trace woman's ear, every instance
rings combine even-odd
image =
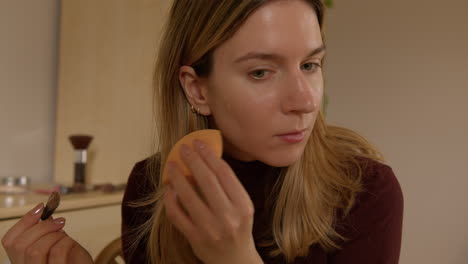
[[[179,70],[179,81],[189,102],[201,115],[207,116],[211,115],[211,110],[208,103],[207,92],[207,83],[204,79],[199,77],[193,68],[189,66],[182,66]]]

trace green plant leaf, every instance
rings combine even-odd
[[[333,0],[324,0],[324,4],[328,7],[330,8],[333,7]]]

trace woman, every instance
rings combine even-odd
[[[391,169],[378,162],[380,156],[364,139],[349,130],[326,125],[320,112],[323,88],[322,64],[325,52],[322,36],[323,6],[319,0],[269,1],[180,1],[174,2],[161,44],[155,78],[158,89],[156,99],[159,121],[160,154],[136,165],[129,179],[123,210],[123,240],[127,262],[141,263],[151,259],[156,263],[195,263],[198,259],[205,263],[326,263],[397,263],[401,243],[402,196],[400,187]],[[224,139],[223,160],[196,149],[183,158],[191,169],[200,193],[196,192],[175,167],[171,177],[173,181],[168,191],[160,182],[159,173],[170,149],[179,138],[193,131],[208,128],[220,129]],[[147,204],[148,213],[134,204],[140,200],[139,206]],[[144,203],[139,199],[152,197]]]
[[[159,122],[158,154],[136,164],[129,178],[122,209],[122,239],[126,263],[374,263],[398,263],[401,239],[403,200],[400,187],[390,167],[382,163],[379,153],[361,137],[348,129],[327,125],[321,113],[323,86],[322,66],[326,48],[322,39],[323,5],[319,0],[270,0],[242,1],[174,0],[160,48],[155,76],[156,106]],[[169,163],[171,182],[166,187],[159,176],[172,145],[185,134],[205,128],[219,129],[223,135],[224,151],[222,158],[217,158],[204,142],[194,141],[193,149],[179,154],[191,170],[194,181],[188,182],[176,165]],[[6,236],[7,251],[10,257],[23,264],[25,245],[14,251],[11,246],[16,241],[24,241],[25,228],[13,227]],[[40,227],[45,237],[58,232]],[[85,252],[81,247],[74,247],[83,257]],[[42,239],[38,234],[29,245]],[[30,228],[38,228],[44,221]]]

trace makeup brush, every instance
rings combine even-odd
[[[87,160],[87,149],[93,138],[92,136],[86,135],[70,135],[69,139],[75,150],[75,152],[74,183],[78,183],[85,184],[85,171]]]
[[[45,220],[49,218],[51,216],[58,206],[60,202],[60,196],[58,192],[53,192],[49,197],[49,198],[43,212],[41,216],[41,220]]]

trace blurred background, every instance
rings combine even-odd
[[[400,264],[433,263],[463,264],[468,262],[468,209],[465,191],[468,186],[468,173],[465,167],[468,163],[468,117],[468,1],[462,0],[392,0],[335,0],[326,17],[326,33],[328,52],[325,74],[329,99],[327,118],[330,123],[349,127],[363,134],[382,151],[398,177],[404,193],[405,202],[403,240]],[[146,157],[151,152],[151,130],[152,126],[150,88],[153,62],[161,25],[170,0],[0,0],[0,177],[11,175],[28,175],[33,183],[70,183],[73,178],[73,149],[67,138],[71,133],[88,133],[95,137],[90,146],[88,180],[92,183],[108,182],[124,184],[134,163]]]

